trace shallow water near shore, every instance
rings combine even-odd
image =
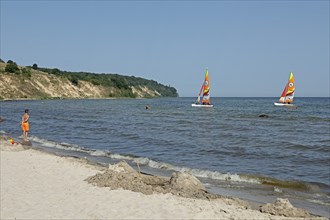
[[[20,120],[25,108],[30,109],[30,139],[34,146],[45,150],[84,157],[97,162],[105,164],[125,160],[137,168],[137,162],[142,171],[169,176],[173,171],[189,171],[202,180],[211,192],[238,197],[259,203],[272,202],[278,197],[287,198],[296,206],[305,208],[313,213],[329,217],[330,201],[330,109],[329,98],[296,98],[295,103],[297,108],[274,107],[273,103],[278,98],[212,98],[215,108],[207,109],[190,107],[195,98],[164,98],[162,99],[124,99],[90,100],[56,100],[10,101],[1,102],[1,115],[5,120],[1,124],[1,130],[5,130],[15,139],[21,136]],[[264,113],[269,117],[258,117]],[[152,109],[146,109],[147,104]]]

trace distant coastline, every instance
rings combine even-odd
[[[6,63],[0,61],[0,100],[32,100],[55,99],[103,99],[126,98],[145,98],[168,97],[178,97],[177,90],[173,87],[163,85],[155,81],[132,76],[126,76],[115,74],[100,74],[81,72],[72,72],[62,71],[58,69],[40,68],[35,64],[32,66],[19,66],[14,62],[10,60]]]

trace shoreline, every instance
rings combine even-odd
[[[48,219],[52,218],[93,219],[105,218],[110,219],[175,219],[244,219],[248,218],[255,219],[290,219],[294,218],[281,215],[266,213],[251,208],[247,202],[237,199],[223,196],[213,199],[190,198],[174,195],[170,193],[163,194],[154,191],[149,195],[124,189],[120,184],[117,190],[113,187],[101,187],[88,183],[86,179],[103,174],[112,169],[95,165],[84,159],[60,156],[34,149],[26,148],[19,144],[12,145],[5,139],[1,139],[1,215],[1,219],[39,218]],[[293,219],[328,219],[309,215],[304,217],[296,217]],[[118,174],[123,175],[122,170]],[[123,183],[129,183],[125,179]]]
[[[263,180],[272,181],[270,185],[261,183],[254,183],[234,180],[233,182],[225,180],[223,181],[219,181],[204,177],[200,172],[204,173],[203,169],[198,172],[193,169],[189,169],[185,168],[186,171],[190,172],[201,180],[208,190],[208,191],[214,194],[237,198],[247,201],[256,209],[261,205],[268,203],[273,203],[278,198],[289,198],[292,205],[306,210],[314,215],[319,216],[330,217],[329,208],[329,204],[310,200],[313,196],[317,196],[319,192],[324,192],[316,185],[303,182],[292,182],[290,187],[287,181],[271,178],[264,176],[257,176],[254,178],[267,178]],[[155,176],[163,176],[170,177],[172,172],[179,172],[180,168],[181,167],[173,168],[169,170],[162,168],[157,168],[155,167],[168,166],[166,163],[161,162],[158,164],[153,164],[158,162],[150,160],[153,165],[151,165],[140,158],[132,158],[126,155],[117,155],[113,157],[107,154],[106,152],[83,149],[80,152],[79,148],[68,150],[68,145],[64,145],[65,150],[60,147],[58,149],[57,143],[51,147],[46,143],[47,147],[43,146],[44,140],[33,140],[33,148],[63,156],[70,156],[87,159],[91,162],[106,167],[110,164],[115,164],[123,160],[127,161],[131,166],[138,170],[137,161],[141,161],[140,166],[141,171]],[[287,186],[281,187],[284,183]],[[236,178],[235,174],[233,177]],[[304,189],[301,188],[302,185]]]

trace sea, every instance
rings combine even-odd
[[[192,173],[204,183],[208,191],[226,196],[237,197],[249,201],[257,206],[266,203],[272,203],[278,198],[287,198],[294,206],[307,209],[311,213],[330,218],[330,97],[310,98],[296,97],[294,108],[273,106],[279,98],[250,98],[226,97],[212,98],[213,108],[198,108],[190,106],[196,98],[178,98],[130,99],[79,99],[51,100],[1,101],[1,116],[4,120],[0,125],[0,130],[18,141],[22,140],[20,121],[25,109],[29,109],[30,117],[30,129],[29,138],[34,148],[58,154],[84,158],[104,166],[124,160],[136,169],[140,168],[142,172],[158,175],[169,176],[174,172],[185,171]]]

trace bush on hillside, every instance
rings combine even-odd
[[[29,78],[31,77],[31,72],[30,68],[23,68],[22,71],[23,76],[25,76]]]
[[[10,62],[8,61],[6,65],[5,70],[6,72],[19,74],[20,72],[18,67],[16,63],[12,61]]]
[[[68,78],[71,83],[75,86],[78,86],[78,81],[79,81],[77,77],[73,76],[69,76]]]
[[[60,75],[61,71],[57,68],[53,68],[55,69],[52,69],[50,73],[54,75]]]

